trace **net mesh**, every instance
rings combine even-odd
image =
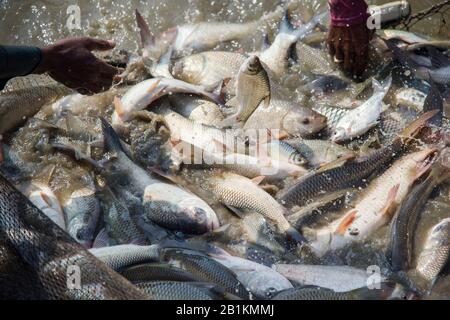
[[[140,291],[125,279],[98,260],[49,219],[0,174],[0,298],[5,299],[146,299],[151,298]]]

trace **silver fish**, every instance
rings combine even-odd
[[[218,201],[226,205],[231,208],[245,211],[246,210],[255,211],[259,213],[275,225],[279,232],[285,235],[290,240],[300,243],[304,242],[303,236],[289,224],[284,215],[285,209],[279,204],[267,193],[254,184],[250,179],[234,174],[225,172],[223,173],[213,173],[205,182],[204,187],[211,192],[217,197]]]
[[[78,242],[89,248],[91,247],[94,239],[94,233],[98,223],[100,212],[100,204],[97,198],[95,189],[85,187],[74,191],[69,197],[63,205],[63,207],[66,219],[67,232]]]
[[[446,218],[432,228],[430,231],[426,241],[417,261],[416,271],[432,286],[443,269],[447,263],[450,255],[450,219]]]
[[[381,276],[372,283],[370,281],[370,274],[363,270],[347,266],[303,265],[293,264],[277,264],[272,267],[277,271],[291,281],[303,286],[317,286],[333,290],[337,292],[345,292],[365,287],[369,284],[376,285],[386,280],[385,277]]]
[[[222,126],[228,126],[238,122],[245,122],[262,102],[262,100],[266,108],[270,102],[270,82],[269,77],[259,58],[253,55],[248,58],[243,64],[240,69],[237,77],[236,90],[236,96],[232,103],[237,109],[236,113],[222,121]]]
[[[110,160],[106,167],[103,171],[114,191],[120,194],[129,201],[134,202],[141,210],[144,221],[148,219],[150,224],[155,223],[163,227],[184,232],[190,234],[203,233],[219,227],[219,222],[215,213],[203,200],[193,194],[178,186],[161,180],[156,178],[134,163],[123,151],[119,138],[107,121],[102,119],[103,134],[106,140],[107,150],[115,153],[115,158]]]

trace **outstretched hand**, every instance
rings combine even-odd
[[[118,74],[118,69],[102,61],[94,56],[91,51],[104,51],[113,49],[116,44],[112,41],[95,39],[86,37],[61,40],[47,47],[42,48],[42,58],[40,63],[34,72],[37,74],[48,72],[52,78],[68,87],[76,90],[82,94],[92,94],[101,92],[110,88],[113,82],[114,77]]]
[[[327,43],[328,43],[329,53],[334,57],[336,62],[342,66],[345,72],[354,77],[361,77],[367,67],[369,56],[369,44],[372,33],[367,27],[366,23],[362,23],[354,26],[343,27],[331,26],[329,31]]]

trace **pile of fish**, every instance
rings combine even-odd
[[[450,277],[445,273],[450,252],[450,136],[448,119],[450,112],[450,43],[398,30],[378,30],[372,41],[370,63],[363,83],[344,75],[329,57],[323,42],[328,23],[326,11],[308,20],[291,22],[295,8],[279,7],[258,20],[244,24],[222,23],[202,23],[178,26],[154,37],[143,16],[136,10],[136,19],[142,41],[142,53],[126,53],[126,66],[121,82],[106,92],[84,97],[42,75],[12,79],[0,96],[1,173],[44,214],[103,263],[153,299],[211,300],[216,299],[273,299],[277,300],[318,299],[409,299],[450,298]],[[265,41],[261,48],[233,48],[226,44],[258,36]]]

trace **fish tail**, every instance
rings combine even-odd
[[[289,241],[292,241],[298,244],[302,244],[307,243],[307,242],[306,238],[302,235],[301,235],[299,231],[292,227],[289,227],[286,231],[286,236]]]
[[[439,111],[433,118],[429,120],[429,123],[436,126],[442,126],[443,108],[444,108],[443,103],[443,98],[439,89],[436,83],[431,80],[430,82],[431,86],[430,90],[424,102],[423,111],[426,112],[437,110]]]
[[[150,30],[148,25],[143,17],[139,12],[136,8],[135,12],[137,25],[140,31],[140,33],[141,41],[144,52],[149,48],[153,46],[155,42],[155,39]]]
[[[374,78],[372,80],[372,84],[374,91],[374,93],[382,93],[386,94],[389,90],[391,86],[392,82],[392,76],[390,76],[382,83],[380,82]]]
[[[120,152],[118,151],[125,153],[125,152],[122,147],[119,136],[117,134],[113,128],[105,118],[101,117],[102,129],[103,134],[105,142],[105,146],[107,151]]]

